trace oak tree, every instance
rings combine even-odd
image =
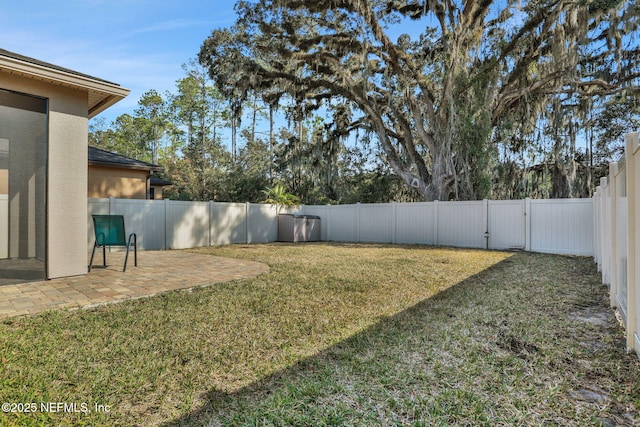
[[[538,117],[557,98],[560,104],[586,98],[637,94],[639,70],[637,33],[638,4],[619,0],[479,0],[261,0],[237,2],[238,19],[232,29],[216,30],[201,47],[200,58],[219,87],[240,97],[251,90],[272,90],[274,98],[290,97],[306,112],[342,103],[354,109],[353,122],[346,128],[363,127],[375,133],[386,160],[396,174],[428,200],[481,198],[488,188],[494,129],[519,117]],[[420,29],[416,34],[391,35],[410,25]],[[533,132],[535,124],[521,131]]]

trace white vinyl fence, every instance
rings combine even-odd
[[[589,199],[526,200],[515,201],[487,201],[371,204],[332,206],[302,206],[303,213],[321,216],[321,240],[352,242],[368,242],[402,244],[422,244],[491,249],[512,249],[561,254],[594,255],[593,224],[593,201]]]
[[[640,357],[640,290],[640,153],[638,133],[627,134],[625,155],[619,162],[610,164],[610,173],[608,178],[602,178],[594,196],[595,206],[595,226],[596,248],[595,259],[602,274],[603,283],[609,285],[611,306],[617,308],[625,325],[627,349],[636,351]]]
[[[143,200],[106,198],[98,199],[93,198],[88,200],[88,246],[92,246],[95,241],[91,214],[115,214],[125,216],[126,233],[135,232],[138,237],[138,245],[140,249],[148,250],[181,249],[197,247],[241,243],[264,243],[277,241],[277,207],[273,205],[242,203],[228,203]],[[299,208],[291,210],[281,209],[280,213],[297,212]]]
[[[568,199],[544,200],[445,202],[301,206],[287,209],[265,204],[110,199],[89,199],[89,247],[93,244],[93,232],[91,214],[124,214],[127,232],[137,232],[140,249],[174,249],[238,243],[264,243],[277,241],[277,213],[296,213],[320,216],[321,240],[327,241],[405,244],[420,244],[489,249],[512,249],[561,254],[594,255],[593,199]]]

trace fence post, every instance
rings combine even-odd
[[[601,216],[600,229],[601,227],[600,236],[601,236],[600,247],[602,267],[602,282],[608,286],[610,286],[610,257],[609,248],[607,244],[608,236],[610,237],[611,232],[609,228],[611,224],[609,216],[608,200],[607,198],[610,191],[608,180],[605,176],[600,179],[600,186],[602,190],[601,203]]]
[[[610,234],[611,238],[609,251],[610,255],[610,304],[612,308],[616,308],[617,284],[618,277],[617,264],[617,183],[618,165],[616,161],[609,164],[610,181],[609,185],[610,203],[610,219],[611,223],[610,230]]]
[[[250,207],[250,202],[246,202],[245,205],[245,222],[246,240],[246,244],[250,244],[250,223],[249,219]]]
[[[213,228],[213,220],[212,220],[214,209],[214,201],[210,199],[208,207],[208,214],[209,234],[209,246],[213,246],[213,237],[214,233]]]
[[[483,199],[483,221],[482,221],[485,227],[484,235],[485,239],[485,249],[488,250],[490,246],[489,244],[491,236],[490,235],[490,226],[489,221],[490,223],[489,212],[489,203],[488,199]]]
[[[326,215],[326,225],[322,225],[322,222],[321,225],[321,230],[324,226],[326,235],[326,240],[327,242],[331,241],[330,234],[331,213],[331,204],[327,204]]]
[[[439,202],[440,201],[436,200],[432,202],[434,207],[434,221],[433,225],[434,239],[434,244],[435,246],[439,246],[439,239],[438,232],[439,228],[438,224],[439,220],[438,218],[439,212]]]
[[[531,199],[527,197],[524,201],[525,205],[524,216],[525,238],[525,251],[531,252]]]
[[[601,260],[601,252],[600,254],[601,245],[600,241],[601,237],[599,233],[601,228],[601,207],[602,191],[600,186],[597,186],[594,193],[592,197],[593,205],[593,217],[594,219],[593,224],[594,246],[594,259],[596,263],[598,273],[602,271]]]
[[[361,204],[357,202],[356,207],[356,242],[360,243],[360,222],[361,208]]]
[[[397,227],[397,204],[396,202],[392,202],[392,217],[391,226],[392,224],[391,242],[392,244],[396,244],[397,238],[396,239]]]
[[[608,236],[610,236],[610,225],[611,225],[609,208],[610,206],[608,197],[610,197],[610,184],[607,177],[603,177],[600,181],[601,187],[603,190],[601,205],[601,211],[602,219],[600,224],[601,230],[601,248],[603,267],[603,281],[608,287],[610,284],[610,256],[607,244],[608,240]]]
[[[640,179],[639,172],[637,169],[634,156],[639,154],[638,133],[630,133],[626,135],[626,160],[627,210],[628,225],[627,232],[627,334],[627,349],[630,351],[634,349],[639,352],[640,349],[635,347],[637,337],[638,327],[637,317],[638,293],[637,256],[639,255],[636,251],[638,234],[637,213],[639,213],[638,205],[638,187]]]
[[[169,248],[169,243],[168,245],[169,237],[169,209],[170,199],[164,199],[164,250],[168,250]]]

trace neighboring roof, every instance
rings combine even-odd
[[[150,185],[155,186],[168,186],[174,184],[170,181],[168,181],[158,177],[155,175],[151,175],[150,180]]]
[[[108,166],[118,168],[157,171],[162,171],[163,167],[149,163],[137,160],[117,154],[94,147],[90,146],[88,148],[88,164],[98,166]]]
[[[130,91],[115,83],[42,61],[5,50],[0,48],[0,70],[40,80],[59,85],[87,90],[89,94],[88,116],[91,118],[119,101],[128,95]]]

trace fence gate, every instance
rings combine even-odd
[[[510,249],[525,249],[526,227],[525,204],[525,200],[516,200],[514,201],[488,201],[487,229],[488,249],[495,249],[499,250]]]

